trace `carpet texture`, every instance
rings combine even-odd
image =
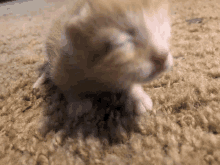
[[[55,11],[61,6],[58,2],[48,1],[52,6],[42,10],[33,11],[28,14],[19,15],[15,13],[0,15],[0,140],[0,164],[15,165],[59,165],[104,164],[113,165],[117,164],[124,165],[186,165],[202,165],[209,164],[216,165],[220,164],[220,46],[220,5],[218,0],[171,0],[172,33],[171,46],[171,52],[174,57],[174,66],[172,71],[165,73],[158,79],[143,86],[153,101],[155,114],[146,114],[140,117],[135,117],[131,115],[123,116],[123,96],[106,93],[98,96],[94,104],[94,110],[84,115],[77,121],[70,121],[65,113],[66,102],[61,93],[49,82],[45,83],[40,91],[33,91],[32,86],[39,76],[37,70],[44,62],[43,42],[51,21],[62,9]],[[62,130],[69,129],[68,135]],[[3,5],[0,8],[3,12]],[[115,104],[111,104],[112,100]]]

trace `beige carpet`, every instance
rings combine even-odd
[[[46,32],[50,24],[50,20],[58,14],[55,10],[60,4],[44,9],[20,14],[16,13],[1,15],[0,20],[0,146],[0,165],[7,165],[44,165],[48,164],[55,165],[99,164],[124,165],[136,164],[151,165],[185,165],[220,164],[220,48],[220,5],[218,0],[171,0],[172,5],[172,30],[171,51],[174,57],[174,66],[173,71],[166,73],[159,79],[145,85],[145,89],[154,102],[154,109],[158,114],[142,116],[138,119],[128,115],[126,119],[117,109],[117,105],[108,105],[108,98],[102,97],[102,104],[96,102],[96,110],[85,115],[77,122],[72,122],[66,120],[65,108],[66,104],[63,98],[49,82],[39,91],[33,91],[32,86],[38,76],[36,70],[44,61],[43,43]],[[68,122],[71,130],[68,135],[63,134],[62,130]],[[113,99],[118,100],[120,106],[120,97],[114,95]],[[6,11],[5,6],[0,6],[0,11]],[[195,18],[203,19],[191,20]]]

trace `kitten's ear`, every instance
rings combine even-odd
[[[70,40],[76,49],[82,46],[83,44],[84,46],[85,41],[85,37],[83,35],[82,27],[79,26],[81,26],[80,24],[80,20],[77,18],[72,18],[68,23],[65,28],[65,34],[68,40]]]
[[[86,38],[86,35],[90,33],[86,32],[88,31],[87,25],[84,25],[89,21],[88,19],[90,18],[88,18],[90,14],[89,13],[88,5],[84,4],[84,7],[80,8],[80,10],[76,13],[72,15],[68,21],[65,26],[65,32],[66,36],[68,36],[71,41],[76,44],[79,43],[80,45],[82,38]]]
[[[99,4],[100,1],[99,0],[93,1],[95,0],[87,0],[88,5],[91,11],[94,13],[98,12],[98,11],[102,9],[100,7]]]
[[[102,0],[87,0],[88,5],[90,10],[92,14],[101,14],[99,13],[105,14],[110,14],[115,12],[113,12],[115,7],[116,9],[120,3],[117,3],[117,7],[114,3],[111,3],[111,1],[116,1],[114,0],[108,0],[110,1]],[[107,15],[109,16],[111,15]]]

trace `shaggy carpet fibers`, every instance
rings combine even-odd
[[[220,164],[220,48],[220,5],[218,0],[171,0],[172,28],[171,51],[174,57],[174,66],[172,71],[165,73],[159,78],[145,85],[144,88],[153,100],[155,114],[148,114],[138,117],[132,115],[125,115],[123,108],[124,95],[106,93],[95,96],[93,110],[76,121],[69,119],[65,112],[66,102],[63,96],[59,93],[58,89],[49,82],[45,83],[39,91],[33,91],[32,86],[39,76],[37,71],[44,61],[43,44],[50,22],[63,9],[55,10],[62,5],[56,2],[54,6],[20,15],[15,12],[6,14],[0,16],[0,144],[0,164],[5,165],[49,165],[106,164],[113,165],[117,164],[124,165],[136,164],[151,165],[186,165]],[[0,6],[0,12],[6,7]],[[47,2],[51,4],[52,0]]]

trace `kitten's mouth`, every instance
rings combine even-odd
[[[146,83],[155,79],[156,78],[160,77],[162,74],[164,72],[170,69],[170,65],[169,67],[167,66],[166,66],[163,68],[158,69],[156,66],[154,67],[153,68],[151,72],[148,76],[144,78],[143,82]]]

